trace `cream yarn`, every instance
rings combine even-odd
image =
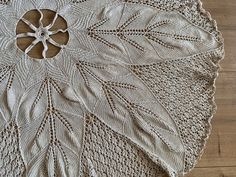
[[[162,177],[166,173],[173,177],[182,176],[194,167],[202,152],[210,131],[210,121],[216,109],[213,97],[215,89],[215,81],[219,67],[219,62],[224,54],[222,37],[210,15],[202,9],[201,2],[193,0],[62,0],[12,0],[6,1],[0,0],[0,7],[0,148],[0,176],[9,177],[25,176],[30,177],[76,177],[80,176],[99,177],[112,176],[116,177],[135,176],[145,177],[158,176]],[[28,54],[37,43],[42,43],[44,47],[42,60],[31,58]],[[36,9],[41,16],[38,26],[23,18],[24,14]],[[55,18],[47,27],[42,24],[43,14],[41,9],[48,9],[55,12]],[[50,36],[60,32],[69,32],[69,40],[67,44],[56,43]],[[31,37],[35,39],[27,49],[23,51],[16,45],[17,38]],[[16,25],[21,20],[33,30],[29,33],[16,34]],[[65,19],[68,29],[50,30],[59,16]],[[60,48],[60,52],[54,58],[47,58],[48,43]]]

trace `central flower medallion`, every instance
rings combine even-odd
[[[31,10],[26,13],[19,21],[17,25],[16,31],[17,35],[17,46],[26,54],[31,58],[40,59],[52,58],[56,56],[60,51],[60,50],[64,48],[67,43],[69,39],[69,34],[67,30],[67,23],[65,19],[57,13],[53,11],[45,9],[40,10]]]

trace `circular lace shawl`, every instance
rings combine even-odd
[[[213,97],[215,88],[214,84],[219,67],[218,62],[223,56],[223,41],[215,23],[207,12],[202,9],[200,2],[191,0],[14,0],[0,0],[0,7],[0,148],[0,175],[6,177],[26,176],[31,177],[45,177],[49,176],[64,177],[112,177],[138,176],[143,177],[163,177],[167,172],[170,177],[182,176],[193,168],[203,149],[210,130],[210,121],[216,108]],[[42,60],[31,58],[27,53],[39,42],[43,43],[44,48]],[[69,33],[69,42],[65,45],[61,45],[50,38],[51,34],[65,31]],[[42,26],[41,21],[43,17],[41,9],[48,9],[55,12],[55,17],[51,24],[46,27]],[[32,10],[37,10],[41,15],[38,26],[34,26],[30,21],[23,19],[23,15]],[[36,39],[24,52],[17,47],[16,39],[30,36]],[[66,30],[49,31],[59,15],[64,18],[68,25]],[[16,34],[16,26],[20,19],[32,29],[33,33]],[[47,58],[47,42],[62,49],[54,58]]]

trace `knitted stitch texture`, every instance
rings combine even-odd
[[[211,130],[210,122],[216,110],[216,106],[214,101],[215,83],[220,66],[219,62],[224,56],[223,38],[217,28],[216,23],[202,7],[201,1],[195,0],[15,0],[0,0],[0,160],[0,177],[131,177],[164,177],[166,173],[171,177],[180,177],[189,172],[195,166],[201,155]],[[34,58],[28,54],[40,43],[43,47],[41,59]],[[23,38],[33,38],[32,43],[23,50],[16,41]],[[42,22],[45,17],[44,10],[49,10],[54,13],[54,17],[50,23],[46,25]],[[62,44],[52,37],[59,33],[68,34],[69,40]],[[34,24],[25,14],[35,10],[39,16],[38,24]],[[60,49],[59,53],[53,57],[48,57],[49,43]],[[16,27],[20,21],[29,27],[29,32],[17,33]],[[67,28],[54,28],[55,24],[59,17],[67,23]]]

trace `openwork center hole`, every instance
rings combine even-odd
[[[64,46],[68,43],[69,39],[69,34],[67,30],[67,23],[65,19],[55,12],[47,9],[40,10],[32,10],[27,12],[21,19],[18,23],[16,28],[17,40],[17,46],[23,51],[31,57],[37,59],[52,58],[57,55]]]

